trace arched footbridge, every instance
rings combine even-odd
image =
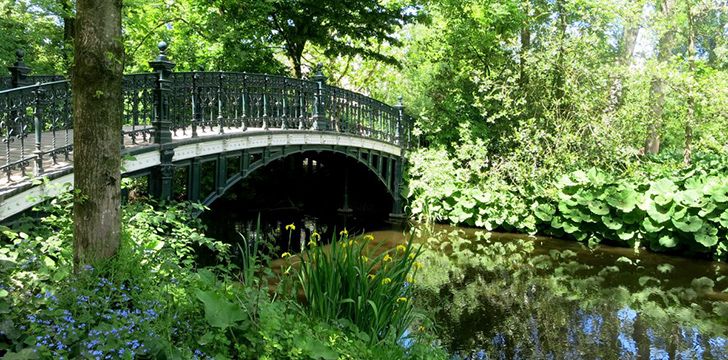
[[[173,72],[174,64],[166,57],[166,44],[161,43],[159,56],[149,63],[154,72],[125,75],[123,81],[123,125],[118,136],[123,156],[122,176],[147,176],[150,194],[161,199],[169,199],[180,191],[189,200],[210,204],[232,186],[262,166],[295,153],[329,152],[350,158],[373,173],[392,199],[392,214],[403,214],[401,191],[404,154],[411,140],[411,119],[406,116],[402,104],[391,106],[358,93],[328,85],[320,67],[311,79],[304,80],[271,75],[233,72]],[[68,190],[73,183],[73,127],[70,83],[59,77],[29,76],[30,69],[24,64],[22,52],[18,52],[18,60],[10,68],[11,76],[0,81],[0,117],[0,134],[2,141],[0,152],[0,221],[26,210],[43,200]]]

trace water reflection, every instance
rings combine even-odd
[[[296,252],[315,230],[326,240],[345,226],[353,233],[371,233],[376,241],[388,246],[405,241],[410,233],[428,249],[421,257],[426,266],[417,282],[417,303],[433,313],[442,341],[455,359],[728,359],[728,264],[670,256],[609,246],[587,247],[577,242],[512,234],[489,233],[479,230],[444,226],[403,228],[369,220],[364,217],[316,217],[295,213],[265,215],[262,228],[274,237],[280,251]],[[257,228],[256,221],[249,215],[238,217],[226,216],[230,223],[212,225],[222,237]],[[295,224],[296,231],[286,231],[286,224]]]
[[[435,309],[445,345],[449,347],[455,359],[728,359],[726,302],[727,274],[726,264],[667,256],[604,246],[591,249],[574,242],[509,234],[491,234],[476,230],[447,227],[436,227],[427,229],[416,229],[419,239],[431,249],[423,259],[430,268],[421,278],[419,299],[425,307]]]

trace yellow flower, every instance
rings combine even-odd
[[[413,260],[415,258],[415,254],[414,253],[410,253],[408,257],[410,259],[408,260]]]
[[[368,257],[362,255],[361,258],[364,263],[365,261],[365,263],[369,261]]]
[[[425,331],[425,327],[421,325],[418,327],[418,331],[420,332],[424,332]]]
[[[285,226],[285,230],[290,231],[295,231],[296,228],[294,224],[292,223],[290,224],[289,224]]]
[[[370,234],[368,234],[364,236],[364,240],[367,241],[372,241],[374,240],[374,236]]]
[[[341,236],[348,236],[348,232],[346,228],[344,228],[340,233]]]
[[[414,283],[415,281],[413,277],[409,276],[407,276],[406,281],[409,283]]]
[[[383,261],[386,262],[388,262],[392,260],[392,257],[388,254],[387,254],[383,257]]]
[[[384,278],[382,281],[382,285],[386,285],[391,283],[392,280],[389,278]]]
[[[375,274],[370,274],[369,273],[368,278],[373,280],[376,276]]]
[[[403,245],[398,245],[396,248],[397,251],[400,252],[404,253],[406,251],[406,247]]]
[[[287,252],[284,252],[281,256],[281,258],[286,258],[291,256],[291,253]]]
[[[351,246],[355,243],[354,240],[349,240],[348,243],[349,246]]]
[[[310,247],[314,247],[318,244],[312,239],[308,242],[308,246]]]
[[[421,269],[423,266],[423,264],[421,262],[415,261],[412,266],[413,266],[414,269],[417,270]]]
[[[319,233],[315,231],[314,231],[311,236],[311,241],[316,241],[320,240],[321,237]]]
[[[396,302],[398,303],[402,302],[406,302],[409,300],[405,297],[399,297]]]

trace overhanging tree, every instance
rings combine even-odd
[[[78,266],[113,256],[117,252],[120,241],[120,135],[122,111],[123,48],[121,26],[121,0],[78,0],[76,17],[74,43],[74,66],[72,74],[74,133],[74,265]]]
[[[335,57],[341,55],[358,55],[392,64],[396,64],[396,59],[378,52],[373,45],[379,42],[387,42],[394,45],[400,44],[400,40],[395,37],[395,32],[404,25],[413,21],[421,14],[419,8],[412,4],[406,4],[395,1],[387,2],[375,0],[325,1],[315,0],[273,0],[268,5],[267,17],[260,20],[262,25],[270,28],[271,41],[281,44],[287,57],[291,61],[296,77],[302,77],[302,59],[306,45],[310,43],[323,49],[326,57]],[[233,0],[219,0],[219,5],[227,16],[238,18],[246,17],[250,6],[247,1]]]

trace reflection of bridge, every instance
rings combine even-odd
[[[410,142],[411,124],[401,105],[391,106],[357,93],[327,85],[320,68],[311,80],[303,80],[271,75],[222,72],[172,72],[174,64],[166,58],[166,44],[160,43],[160,55],[149,64],[155,72],[127,75],[123,79],[124,106],[123,123],[119,139],[125,159],[122,172],[125,177],[147,175],[150,193],[165,200],[182,191],[182,198],[210,204],[230,187],[261,166],[294,153],[309,152],[334,152],[352,159],[374,173],[393,198],[393,214],[402,214],[403,204],[400,191],[404,151]],[[31,77],[19,51],[17,62],[10,69],[13,76],[10,81],[0,79],[0,84],[10,85],[10,89],[0,91],[0,135],[3,141],[0,151],[0,221],[33,206],[44,197],[57,195],[67,183],[73,183],[73,127],[69,81],[56,78]],[[201,186],[201,178],[209,178],[212,171],[214,187]],[[32,181],[43,176],[50,181]]]

